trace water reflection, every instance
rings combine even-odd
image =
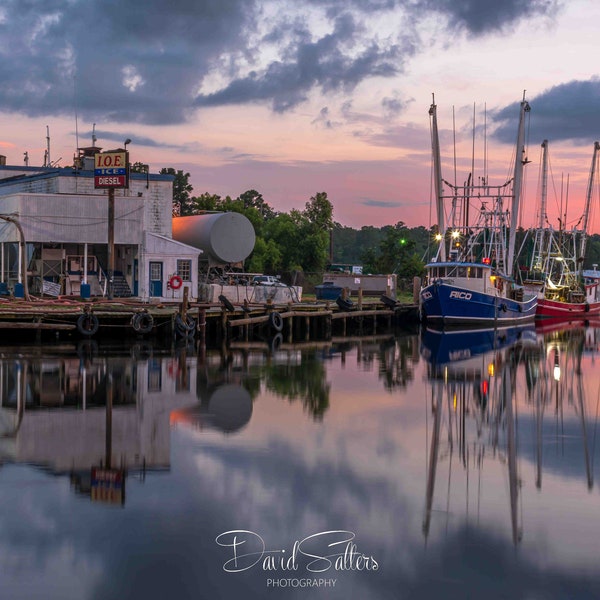
[[[37,597],[51,589],[47,598],[219,598],[223,597],[366,598],[509,597],[527,594],[532,598],[593,597],[600,588],[593,552],[600,529],[594,456],[599,389],[596,368],[599,329],[575,323],[569,329],[529,328],[489,331],[401,333],[298,344],[235,344],[207,349],[191,344],[170,347],[109,345],[0,348],[0,531],[0,563],[7,597]],[[294,541],[318,532],[344,529],[355,532],[358,549],[381,564],[378,572],[330,571],[326,576],[339,580],[336,589],[266,589],[266,577],[290,577],[289,572],[265,573],[260,565],[243,574],[224,573],[223,566],[231,552],[215,543],[217,535],[236,528],[259,532],[269,548],[291,550]],[[69,594],[59,582],[77,577],[81,588]],[[297,575],[307,575],[302,562]]]
[[[541,491],[544,468],[570,477],[582,475],[590,491],[594,481],[583,365],[584,352],[595,358],[598,348],[598,329],[577,322],[564,326],[555,324],[503,329],[451,331],[426,330],[423,334],[421,352],[428,363],[427,376],[430,383],[430,410],[432,421],[429,437],[429,450],[423,532],[426,538],[430,533],[432,518],[444,516],[446,522],[453,509],[451,502],[461,495],[451,492],[452,479],[458,469],[464,496],[465,515],[475,510],[477,523],[480,518],[482,487],[486,480],[486,471],[492,471],[492,484],[497,486],[497,470],[504,470],[508,486],[507,500],[510,511],[510,527],[513,544],[519,544],[523,535],[523,505],[520,497],[524,479],[518,456],[535,465],[535,487]],[[443,497],[446,504],[434,511],[436,482],[439,488],[437,494]],[[445,480],[442,488],[438,471],[442,463],[445,467]],[[577,460],[583,467],[583,473],[577,466]],[[554,452],[544,451],[552,445]]]

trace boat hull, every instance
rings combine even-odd
[[[596,317],[600,316],[600,301],[588,303],[575,303],[551,300],[544,298],[540,298],[537,303],[536,318],[541,319],[568,319],[579,318],[586,319],[593,316]]]
[[[491,324],[510,324],[525,323],[534,319],[536,315],[537,297],[532,295],[523,301],[519,301],[479,291],[459,287],[442,282],[436,282],[422,289],[420,296],[422,317],[429,322],[448,324],[465,324],[485,326]]]

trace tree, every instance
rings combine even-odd
[[[304,213],[305,216],[311,224],[322,230],[329,232],[334,227],[333,218],[333,207],[325,192],[321,192],[310,198],[310,201],[306,203]]]
[[[276,214],[274,211],[263,198],[262,194],[253,189],[245,191],[237,198],[243,203],[244,209],[255,208],[264,220],[272,219]]]
[[[140,162],[136,162],[130,165],[130,173],[137,173],[148,174],[149,172],[149,165]]]
[[[173,215],[186,216],[193,214],[192,210],[193,206],[190,194],[193,190],[193,188],[189,181],[190,174],[170,167],[161,169],[160,174],[165,174],[174,176],[173,189]]]
[[[411,237],[410,231],[401,220],[395,226],[384,226],[383,231],[383,238],[377,248],[367,248],[362,255],[366,272],[379,273],[395,273],[403,277],[409,277],[421,274],[423,267],[423,263],[415,253],[415,243]]]

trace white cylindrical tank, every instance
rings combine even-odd
[[[237,263],[246,259],[253,251],[256,237],[253,225],[245,215],[233,212],[218,213],[180,217],[174,217],[172,223],[173,239],[202,250],[208,255],[200,258],[207,258],[213,262],[221,264]]]

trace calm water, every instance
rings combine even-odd
[[[390,599],[487,598],[564,599],[600,597],[600,574],[596,549],[600,535],[600,496],[597,483],[600,329],[575,327],[556,331],[531,328],[474,334],[426,332],[293,346],[259,344],[198,353],[193,346],[161,349],[146,345],[125,346],[89,343],[47,347],[0,348],[0,599],[110,599],[329,598]]]

